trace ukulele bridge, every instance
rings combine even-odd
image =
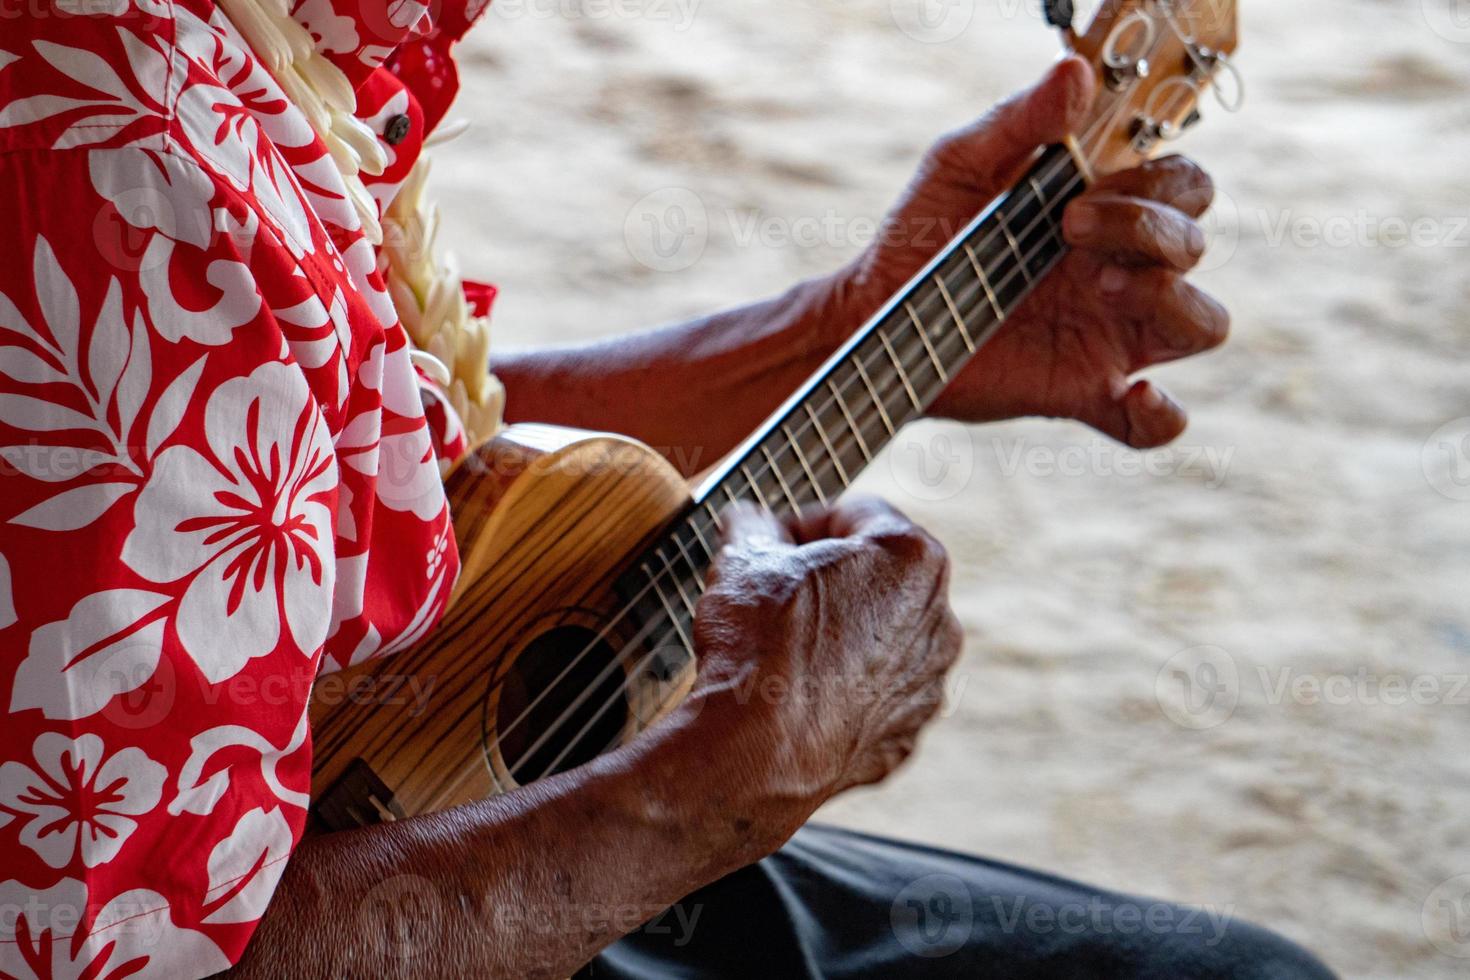
[[[328,831],[339,831],[403,819],[407,815],[389,787],[363,759],[357,757],[347,768],[335,783],[313,804],[312,811],[315,819]]]

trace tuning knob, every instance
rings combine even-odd
[[[1163,139],[1165,133],[1164,126],[1159,122],[1147,116],[1136,117],[1130,127],[1130,135],[1133,148],[1140,153],[1147,153],[1159,142]]]
[[[1141,58],[1130,63],[1121,65],[1108,65],[1105,70],[1105,81],[1109,88],[1115,91],[1120,91],[1137,80],[1149,78],[1151,67],[1147,60]]]
[[[1073,0],[1044,0],[1043,8],[1046,22],[1051,26],[1067,32],[1072,29],[1075,13]]]
[[[1221,60],[1221,54],[1213,49],[1199,45],[1192,45],[1187,50],[1185,56],[1185,69],[1195,78],[1202,79],[1210,77],[1214,72]]]

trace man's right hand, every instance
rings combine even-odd
[[[948,600],[949,559],[941,545],[892,507],[873,498],[859,498],[786,522],[753,508],[732,508],[723,515],[723,545],[698,611],[694,634],[701,670],[688,707],[699,712],[696,725],[741,766],[736,778],[756,795],[763,828],[784,840],[824,801],[850,787],[880,782],[912,753],[918,733],[942,706],[944,677],[959,655],[962,633]]]

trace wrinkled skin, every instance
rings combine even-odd
[[[948,563],[941,547],[890,506],[845,498],[835,507],[783,523],[750,511],[727,512],[722,549],[695,622],[700,671],[693,694],[668,719],[631,743],[573,770],[476,804],[305,841],[295,852],[237,976],[323,975],[564,977],[635,924],[601,919],[582,928],[537,931],[466,929],[465,913],[485,917],[496,909],[660,908],[779,847],[819,805],[848,788],[880,781],[904,760],[941,705],[943,680],[960,650],[960,631],[947,599]],[[645,334],[501,357],[496,369],[510,392],[507,418],[619,431],[661,448],[687,473],[695,473],[738,444],[937,250],[976,213],[1022,173],[1038,148],[1076,128],[1092,97],[1087,66],[1066,59],[1033,89],[935,145],[890,217],[889,231],[859,260],[833,276],[802,283],[775,299]],[[1162,445],[1183,431],[1185,412],[1137,371],[1217,346],[1228,331],[1224,309],[1182,279],[1204,248],[1196,219],[1209,204],[1211,182],[1194,164],[1173,157],[1102,179],[1068,208],[1063,227],[1073,251],[943,394],[935,412],[975,423],[1032,414],[1077,419],[1137,448]],[[358,921],[376,887],[410,871],[440,896],[425,907],[411,957],[363,962],[361,937],[340,924]]]
[[[912,753],[920,729],[935,716],[943,702],[943,680],[961,650],[961,629],[948,601],[949,560],[941,544],[889,505],[873,498],[845,498],[834,507],[785,522],[753,509],[731,509],[724,514],[724,543],[698,611],[695,637],[702,665],[693,701],[702,725],[718,727],[726,741],[756,763],[778,822],[795,820],[792,830],[819,804],[846,789],[881,781]]]
[[[1227,338],[1229,319],[1224,307],[1182,277],[1202,256],[1206,239],[1197,221],[1214,198],[1210,178],[1192,161],[1173,155],[1101,178],[1066,208],[1062,234],[1073,249],[941,396],[934,413],[975,423],[1032,415],[1077,419],[1136,449],[1167,444],[1184,431],[1185,411],[1149,380],[1129,380],[1137,371],[1214,348]],[[1016,96],[970,126],[942,138],[928,154],[905,194],[888,217],[885,232],[847,274],[843,329],[854,329],[925,264],[949,238],[1025,172],[1037,148],[1082,130],[1094,94],[1090,68],[1076,58],[1061,61],[1035,88]]]

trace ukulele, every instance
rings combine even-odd
[[[905,423],[917,418],[1066,252],[1059,225],[1064,206],[1098,176],[1138,164],[1199,119],[1198,104],[1207,87],[1231,111],[1240,103],[1240,80],[1228,57],[1237,44],[1235,0],[1104,0],[1085,31],[1074,32],[1069,0],[1047,0],[1046,17],[1097,71],[1099,96],[1084,128],[1064,144],[1044,149],[1024,177],[980,214],[710,476],[695,489],[659,455],[628,437],[542,425],[510,425],[459,463],[445,481],[463,568],[451,605],[438,628],[405,652],[350,668],[316,685],[310,716],[313,739],[312,827],[318,830],[355,827],[442,809],[505,791],[577,766],[634,738],[675,707],[694,681],[693,619],[717,540],[720,508],[744,500],[783,514],[835,499]],[[353,697],[353,692],[397,690],[407,677],[415,697]]]

